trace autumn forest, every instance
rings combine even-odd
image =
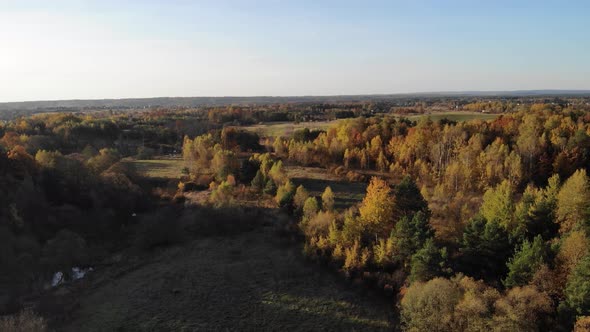
[[[41,109],[15,113],[0,124],[0,300],[1,327],[29,324],[33,330],[94,330],[107,325],[109,330],[179,330],[208,329],[271,330],[300,326],[302,320],[315,323],[311,329],[433,331],[590,331],[590,102],[586,96],[417,96],[397,99],[364,98],[359,100],[240,103],[210,106],[101,107],[82,109]],[[171,310],[157,310],[140,301],[145,298]],[[127,294],[141,280],[150,284]],[[220,309],[232,311],[213,321]],[[218,310],[199,317],[209,306]],[[242,302],[233,309],[229,303]]]

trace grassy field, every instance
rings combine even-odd
[[[286,169],[288,176],[296,186],[303,185],[311,195],[320,196],[328,185],[335,193],[335,204],[337,209],[343,209],[361,201],[364,197],[366,190],[367,184],[360,182],[352,182],[344,181],[338,177],[327,172],[326,169],[311,167],[291,166],[287,166]]]
[[[136,171],[141,175],[149,178],[164,179],[178,179],[182,175],[181,172],[184,166],[184,161],[179,158],[170,158],[166,159],[137,160],[127,161],[134,166]]]
[[[243,129],[257,133],[262,137],[288,137],[292,135],[295,130],[307,128],[311,130],[316,129],[326,129],[343,120],[335,120],[331,121],[305,122],[298,123],[290,122],[281,122],[267,123],[241,127]],[[477,112],[466,112],[451,111],[447,112],[443,112],[421,115],[411,115],[406,117],[415,121],[427,116],[428,116],[434,121],[438,121],[444,118],[454,121],[467,121],[476,119],[487,120],[492,120],[498,117],[500,114],[488,114]]]
[[[459,122],[472,120],[476,119],[485,120],[492,120],[501,115],[499,114],[488,114],[477,112],[462,112],[453,111],[449,112],[434,113],[423,115],[416,115],[408,116],[409,119],[415,121],[428,116],[430,117],[432,121],[438,121],[445,118],[449,120],[455,121]]]
[[[76,299],[76,308],[64,325],[57,326],[59,330],[70,331],[276,331],[287,330],[312,331],[393,330],[393,300],[380,297],[365,289],[352,287],[336,275],[302,257],[300,247],[277,235],[277,225],[287,218],[269,214],[267,224],[246,233],[197,239],[181,246],[167,248],[146,257],[146,261],[132,268],[114,267],[95,270],[82,291],[66,295]]]
[[[292,135],[295,130],[307,128],[311,130],[316,129],[326,129],[331,126],[335,124],[341,120],[335,120],[331,121],[303,122],[299,123],[289,122],[277,122],[260,124],[248,126],[240,127],[243,129],[254,132],[258,133],[262,137],[288,137]]]

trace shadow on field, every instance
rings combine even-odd
[[[61,288],[61,302],[76,303],[67,317],[51,324],[60,331],[173,331],[220,330],[253,331],[300,330],[304,331],[329,330],[391,330],[392,303],[382,298],[349,288],[337,276],[304,259],[301,254],[301,246],[283,232],[289,226],[289,217],[276,210],[268,209],[229,209],[221,210],[199,208],[195,209],[161,211],[159,216],[141,221],[155,228],[147,233],[139,227],[137,237],[150,235],[158,239],[161,234],[172,234],[172,241],[152,241],[150,245],[141,247],[144,253],[140,258],[120,258],[117,264],[97,269],[76,289]],[[176,227],[181,232],[165,230]]]

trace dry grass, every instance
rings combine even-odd
[[[326,129],[333,125],[337,124],[339,120],[334,120],[330,121],[302,122],[301,123],[287,122],[282,122],[266,123],[242,127],[240,128],[257,133],[260,137],[290,137],[295,130],[307,128],[311,130],[316,129]]]
[[[423,115],[412,115],[407,117],[411,120],[416,121],[424,117],[430,117],[432,121],[438,121],[445,118],[449,120],[460,122],[478,119],[483,120],[492,120],[501,115],[499,114],[489,114],[478,112],[466,112],[451,111],[445,112],[435,113]]]
[[[80,299],[80,308],[71,315],[73,319],[58,329],[68,331],[170,331],[220,330],[243,331],[269,331],[292,330],[310,331],[323,330],[392,330],[391,319],[393,311],[393,303],[359,290],[353,290],[336,276],[323,269],[304,260],[299,246],[285,243],[285,239],[277,236],[277,222],[287,218],[269,214],[267,225],[249,232],[221,237],[214,236],[195,240],[181,247],[172,247],[155,254],[137,267],[124,273],[113,270],[101,271],[97,269],[93,281],[82,294],[76,294]]]
[[[184,161],[179,158],[169,158],[165,159],[136,160],[127,161],[134,166],[138,174],[149,178],[164,179],[177,179],[181,177],[184,166]]]
[[[289,122],[283,122],[265,123],[254,125],[240,127],[243,129],[257,133],[262,137],[290,137],[295,130],[307,128],[311,130],[316,129],[320,129],[324,130],[337,124],[340,120],[334,120],[330,121],[304,122],[299,123]],[[498,117],[500,114],[488,114],[476,112],[447,111],[449,112],[438,112],[430,114],[420,115],[411,115],[406,117],[412,120],[416,121],[424,117],[428,116],[434,121],[438,121],[444,118],[454,121],[462,122],[476,119],[487,120],[492,120]]]
[[[286,169],[288,176],[296,186],[303,185],[311,195],[320,196],[328,185],[335,193],[335,206],[339,209],[344,209],[363,200],[366,190],[367,184],[363,182],[348,182],[333,174],[328,173],[327,169],[313,167],[287,166]]]
[[[44,318],[41,317],[28,310],[26,310],[14,316],[0,317],[0,331],[5,332],[40,332],[47,331],[47,325]]]

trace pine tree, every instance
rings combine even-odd
[[[565,304],[578,315],[590,315],[590,255],[587,255],[582,259],[574,270],[567,283],[565,291],[566,299]]]
[[[506,261],[510,255],[512,250],[507,232],[501,227],[497,221],[488,222],[483,216],[477,216],[471,220],[465,229],[460,243],[459,251],[462,255],[459,261],[461,269],[479,278],[490,277],[494,279],[503,275],[506,270]]]
[[[414,254],[411,259],[411,268],[410,279],[412,282],[419,281],[426,281],[438,276],[442,275],[445,271],[446,262],[448,257],[446,248],[439,249],[435,244],[433,239],[429,238],[425,243],[423,247]]]
[[[410,176],[405,176],[400,183],[395,186],[396,211],[403,215],[410,215],[419,211],[423,212],[428,216],[431,214],[428,208],[428,204],[422,195],[419,188]]]
[[[541,236],[536,236],[532,243],[527,240],[525,240],[519,250],[515,253],[513,257],[507,264],[509,271],[507,277],[503,282],[506,287],[523,286],[529,283],[535,273],[545,261],[547,254],[545,244]]]

